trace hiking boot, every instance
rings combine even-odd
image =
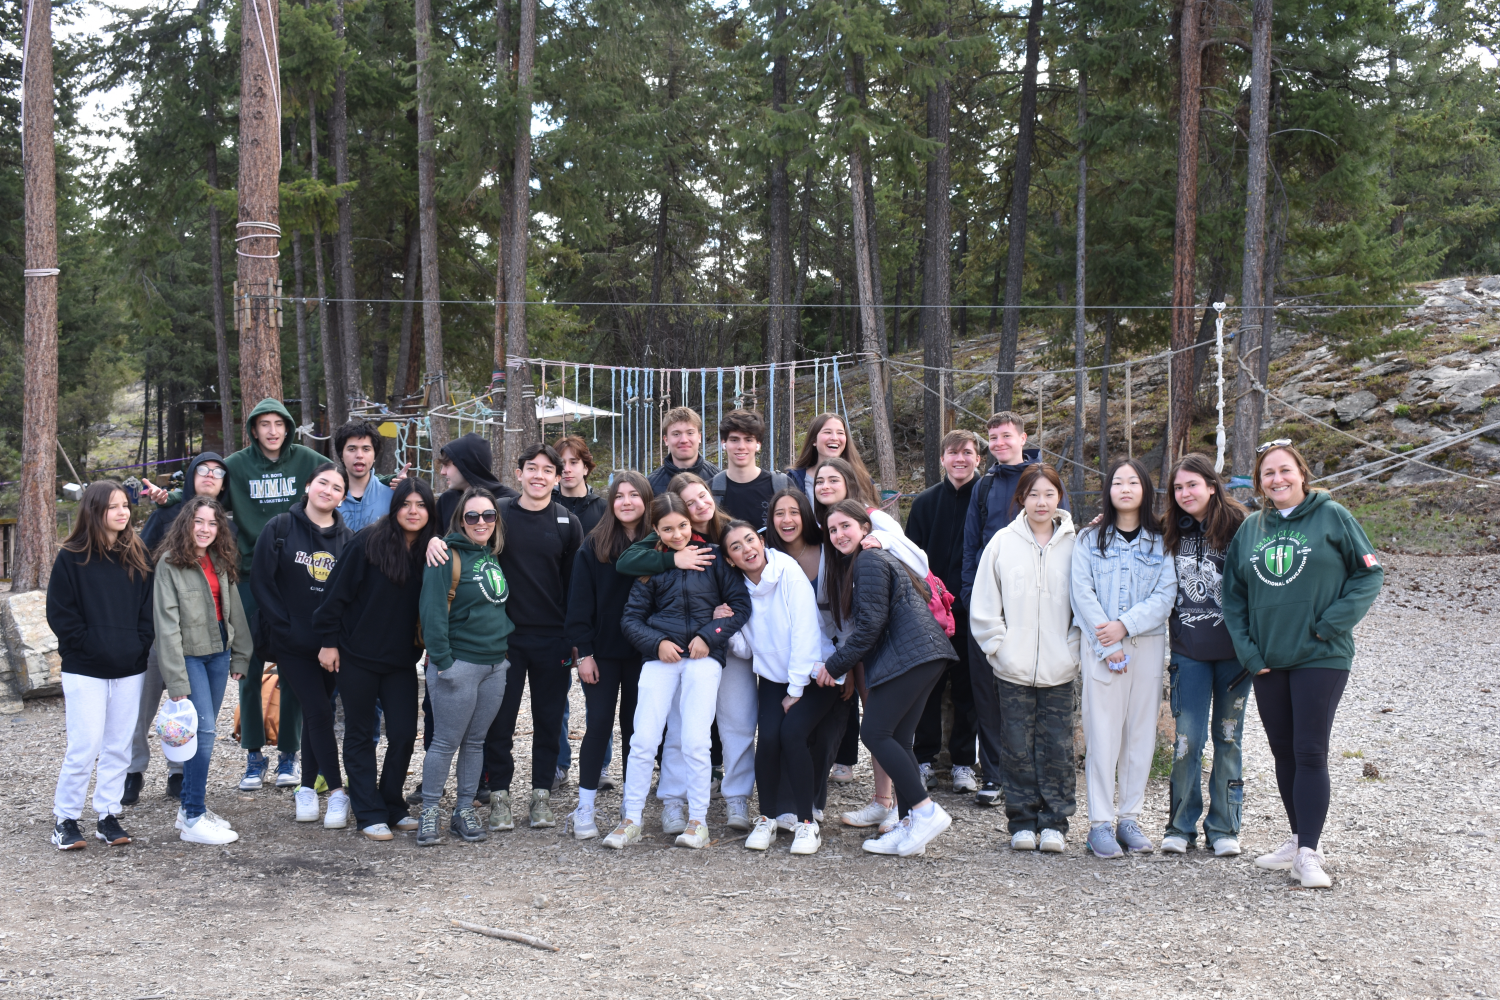
[[[487,839],[488,834],[472,806],[465,805],[454,810],[452,816],[450,824],[450,831],[468,842],[479,842]]]
[[[435,845],[440,842],[439,823],[439,811],[437,806],[424,808],[419,818],[417,837],[417,845],[422,847]]]
[[[514,822],[511,807],[510,791],[492,791],[487,824],[489,830],[493,832],[514,830]]]
[[[529,813],[530,827],[534,829],[539,828],[551,828],[556,826],[555,816],[550,805],[550,791],[546,789],[532,789]]]

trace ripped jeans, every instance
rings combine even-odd
[[[1198,661],[1173,651],[1170,661],[1170,705],[1176,728],[1170,784],[1170,811],[1165,834],[1184,837],[1191,845],[1196,839],[1198,820],[1203,814],[1201,759],[1206,737],[1212,735],[1214,752],[1209,784],[1209,807],[1203,827],[1208,846],[1224,837],[1239,837],[1243,807],[1242,740],[1246,706],[1251,687],[1248,679],[1232,692],[1228,687],[1243,670],[1238,660]]]

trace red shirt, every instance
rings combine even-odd
[[[219,578],[209,555],[205,553],[200,559],[199,564],[205,575],[215,603],[217,619],[222,622],[224,618],[222,607]]]

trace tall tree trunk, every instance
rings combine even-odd
[[[924,213],[924,245],[922,305],[919,316],[923,351],[924,476],[927,486],[941,480],[941,440],[946,429],[946,408],[951,397],[949,373],[941,369],[952,368],[951,287],[951,226],[950,87],[947,71],[947,45],[938,46],[935,56],[936,83],[926,93],[927,138],[939,146],[927,165]],[[940,23],[933,28],[936,35],[945,35],[949,28],[947,8]]]
[[[801,217],[799,221],[799,239],[798,270],[795,293],[795,309],[793,313],[792,322],[794,331],[801,332],[801,310],[804,303],[809,264],[810,220],[812,201],[813,170],[809,166],[805,172],[802,194]],[[831,342],[825,348],[832,348]]]
[[[24,76],[22,84],[25,256],[24,353],[22,459],[15,565],[12,575],[13,592],[46,588],[55,554],[58,360],[58,297],[54,127],[54,91],[50,0],[29,0],[25,8],[23,34]]]
[[[433,118],[431,86],[431,0],[415,0],[415,27],[417,74],[417,118],[420,244],[423,303],[422,314],[426,369],[426,395],[429,406],[444,405],[448,400],[440,311],[440,292],[435,195],[435,126]],[[430,445],[436,452],[449,441],[448,421],[439,419],[431,422]]]
[[[1108,476],[1109,448],[1108,436],[1109,420],[1109,383],[1112,343],[1115,321],[1115,312],[1111,310],[1106,313],[1103,326],[1104,332],[1100,376],[1099,425],[1099,467],[1101,479],[1101,489],[1103,477]]]
[[[966,267],[969,253],[968,230],[968,223],[966,219],[959,232],[958,249],[958,269],[961,276]],[[958,313],[958,326],[957,339],[961,342],[967,340],[969,318],[966,297],[961,296]]]
[[[413,230],[408,217],[406,229],[407,248],[405,269],[403,275],[403,303],[397,363],[393,393],[396,402],[400,403],[412,391],[410,386],[414,311],[414,303],[420,259],[420,238]]]
[[[530,356],[525,303],[529,229],[529,204],[532,149],[531,122],[532,92],[536,35],[536,0],[520,0],[516,75],[517,117],[512,178],[511,233],[507,266],[507,353],[511,369],[507,402],[507,434],[502,476],[509,476],[513,457],[526,443],[541,439],[536,415],[529,363],[516,361]]]
[[[781,364],[791,359],[793,333],[787,304],[790,299],[790,201],[787,154],[778,147],[772,154],[769,179],[768,290],[769,309],[765,345],[765,359],[768,363]],[[787,11],[784,3],[778,2],[774,11],[772,81],[773,141],[778,140],[781,127],[778,116],[784,111],[788,93],[787,55],[784,49],[784,33]],[[778,384],[776,393],[768,398],[768,409],[772,415],[786,412],[786,401],[790,386],[789,380],[784,387]],[[767,441],[765,456],[774,469],[776,462],[776,442]]]
[[[299,388],[299,425],[314,427],[318,410],[311,377],[305,296],[304,267],[301,231],[294,229],[292,233],[294,272],[295,317],[297,340]]]
[[[320,357],[323,369],[327,417],[327,434],[346,421],[348,412],[343,371],[343,358],[338,336],[331,321],[329,304],[327,300],[327,279],[324,261],[321,221],[314,218],[313,241]],[[310,151],[310,171],[312,179],[319,180],[319,166],[316,100],[309,95]]]
[[[1173,269],[1173,291],[1170,348],[1175,352],[1172,358],[1170,394],[1170,439],[1166,439],[1162,457],[1163,475],[1186,449],[1190,436],[1194,397],[1191,361],[1182,352],[1193,345],[1196,331],[1195,290],[1196,239],[1202,60],[1199,28],[1205,0],[1185,0],[1179,23],[1180,58],[1178,159]]]
[[[373,333],[373,341],[370,346],[371,366],[372,373],[370,395],[372,402],[386,403],[389,372],[391,293],[393,278],[390,258],[384,250],[381,255],[381,269],[377,292],[377,300],[372,309],[371,326]],[[394,235],[395,224],[393,219],[388,226],[385,246],[390,248]]]
[[[279,54],[278,47],[279,0],[256,0],[242,4],[241,53],[241,99],[239,143],[237,273],[240,380],[243,412],[247,414],[262,398],[282,399],[279,322],[279,303],[275,297],[279,268],[279,174],[281,163]]]
[[[1005,304],[997,368],[998,373],[994,409],[1002,411],[1011,409],[1014,385],[1014,372],[1016,365],[1025,252],[1031,169],[1034,145],[1041,21],[1044,13],[1044,0],[1031,0],[1027,21],[1026,50],[1023,74],[1013,183],[1008,222],[1008,246],[1005,276]]]
[[[335,258],[340,298],[338,313],[346,392],[350,407],[354,405],[364,396],[362,377],[363,352],[356,323],[359,307],[357,303],[352,256],[352,210],[350,194],[344,193],[337,199],[338,227]],[[343,185],[349,182],[349,152],[346,74],[341,64],[336,72],[330,127],[336,184]],[[335,37],[341,39],[345,36],[344,0],[336,0],[333,15]]]
[[[497,218],[495,249],[496,254],[495,307],[492,341],[492,388],[507,378],[506,335],[507,244],[510,230],[510,200],[509,171],[514,150],[507,150],[502,143],[496,168]],[[501,102],[508,95],[512,56],[510,38],[509,0],[496,0],[496,100]],[[492,455],[505,456],[505,437],[502,425],[491,425],[490,432]],[[502,394],[499,400],[491,399],[498,409],[505,405],[506,397]]]
[[[1234,384],[1235,413],[1233,426],[1232,469],[1237,475],[1249,475],[1253,466],[1254,450],[1265,405],[1264,396],[1253,389],[1249,370],[1257,370],[1263,354],[1269,360],[1270,342],[1263,336],[1265,328],[1261,310],[1270,302],[1261,296],[1268,279],[1265,270],[1265,228],[1269,127],[1272,0],[1253,0],[1245,239],[1242,268],[1241,319],[1235,348],[1239,359]]]
[[[217,203],[211,197],[208,202],[209,253],[210,261],[210,297],[215,337],[217,364],[216,382],[222,415],[224,451],[226,455],[239,447],[239,426],[233,417],[233,391],[222,284],[223,276],[221,222]],[[205,162],[206,184],[214,191],[218,190],[216,82],[210,70],[200,74],[199,85],[204,101],[206,130],[209,134]],[[202,67],[210,66],[215,42],[211,25],[211,13],[208,0],[200,0],[198,9],[199,23],[199,62]]]
[[[1085,72],[1081,66],[1078,71],[1078,140],[1078,176],[1076,202],[1075,266],[1075,380],[1074,435],[1072,460],[1071,489],[1075,496],[1080,496],[1084,488],[1084,465],[1085,407],[1087,376],[1085,370],[1087,350],[1086,309],[1086,237],[1087,165],[1086,144],[1084,134],[1087,122],[1087,93]]]

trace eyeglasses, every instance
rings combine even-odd
[[[465,511],[463,515],[464,523],[470,525],[476,525],[483,522],[487,524],[492,524],[496,521],[497,513],[493,508],[481,511]]]
[[[201,466],[195,471],[195,475],[202,476],[210,476],[214,479],[219,480],[225,478],[227,473],[225,469],[218,467]]]
[[[1291,439],[1282,438],[1263,443],[1256,449],[1256,454],[1262,454],[1273,448],[1284,447],[1291,445],[1292,443]]]

